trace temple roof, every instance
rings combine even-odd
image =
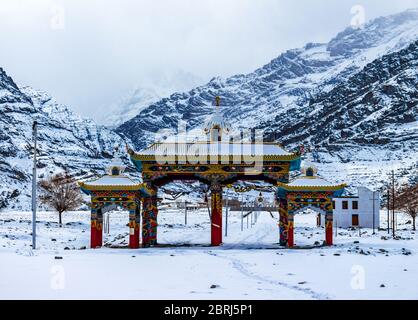
[[[175,143],[166,143],[155,143],[148,148],[136,154],[152,155],[156,154],[163,155],[161,154],[173,155],[177,154],[186,155],[193,150],[197,149],[204,154],[211,154],[216,153],[222,155],[233,154],[239,152],[244,155],[252,155],[254,150],[257,154],[272,155],[293,155],[286,151],[277,144],[256,144],[245,143],[241,144],[227,143],[185,142]]]
[[[105,175],[96,179],[84,182],[79,182],[79,186],[84,190],[92,191],[97,190],[97,191],[106,190],[139,190],[144,186],[140,183],[135,181],[124,175]]]
[[[89,191],[114,190],[140,190],[143,186],[143,184],[133,180],[124,174],[124,171],[126,167],[121,159],[115,156],[110,163],[106,168],[106,174],[98,178],[83,182],[78,183],[81,188],[85,193],[89,194]]]
[[[130,150],[131,157],[136,160],[153,160],[157,157],[162,157],[168,160],[170,160],[178,156],[184,157],[185,156],[191,157],[195,159],[199,156],[244,156],[262,156],[266,160],[280,160],[289,161],[299,159],[299,155],[288,152],[282,148],[279,144],[273,143],[227,143],[217,142],[213,143],[205,142],[181,142],[177,143],[167,142],[153,143],[151,146],[141,151],[137,152]]]
[[[344,184],[336,184],[332,183],[317,175],[318,170],[316,166],[312,163],[312,155],[308,153],[307,159],[304,160],[304,164],[301,169],[302,175],[296,178],[290,182],[286,184],[278,183],[280,189],[288,191],[338,191],[336,194],[342,193],[343,190],[346,185]]]
[[[287,184],[288,187],[339,187],[343,185],[337,185],[330,182],[318,176],[309,177],[305,176],[301,176],[294,179],[294,180]]]

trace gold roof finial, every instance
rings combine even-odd
[[[220,106],[220,100],[221,100],[219,96],[216,96],[215,99],[217,108],[218,107]]]

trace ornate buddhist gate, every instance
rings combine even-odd
[[[91,196],[91,247],[96,248],[101,247],[103,242],[103,214],[105,209],[115,205],[121,207],[129,212],[129,248],[139,248],[139,232],[141,223],[140,204],[140,199],[151,199],[153,196],[153,190],[147,189],[146,185],[135,182],[123,174],[125,167],[120,160],[114,159],[107,169],[107,174],[97,179],[91,181],[79,183],[81,190]],[[143,224],[143,237],[148,235],[149,226]],[[143,215],[148,223],[151,221],[146,210],[143,210]]]
[[[194,143],[179,143],[175,144],[165,143],[155,144],[141,152],[136,153],[132,149],[127,149],[132,161],[142,174],[144,184],[156,194],[159,187],[173,181],[182,180],[197,180],[207,185],[211,194],[211,244],[216,247],[222,243],[222,193],[225,186],[239,180],[260,180],[269,182],[275,185],[279,182],[288,182],[289,176],[289,171],[299,169],[300,165],[300,155],[285,152],[278,144],[261,144],[259,148],[260,152],[258,160],[263,164],[254,170],[255,164],[248,161],[239,153],[225,154],[220,153],[214,155],[214,150],[234,150],[234,144],[227,144],[226,148],[219,142],[207,142],[198,146],[202,157],[200,163],[192,163],[187,160],[188,150],[196,147]],[[143,215],[143,224],[149,225],[150,238],[143,237],[143,246],[150,246],[156,243],[158,211],[155,200],[151,197],[144,199],[144,211],[149,213]],[[244,149],[252,148],[253,144],[244,144]],[[267,151],[271,153],[262,155]],[[168,160],[166,154],[170,155]]]
[[[95,190],[90,192],[91,198],[91,248],[102,247],[102,238],[103,230],[102,232],[103,218],[103,210],[109,206],[116,205],[128,211],[129,213],[129,248],[139,248],[139,238],[140,214],[140,204],[138,200],[140,197],[139,191],[106,190],[101,191]]]
[[[280,244],[290,247],[294,247],[294,215],[303,208],[316,207],[325,213],[325,241],[326,245],[333,245],[333,209],[332,198],[341,195],[344,189],[345,184],[334,185],[323,179],[317,176],[317,169],[312,165],[309,164],[301,170],[305,174],[297,178],[288,184],[282,183],[278,183],[278,192],[280,219]]]
[[[130,211],[130,248],[139,247],[140,202],[143,201],[142,220],[142,247],[148,247],[157,244],[158,211],[157,202],[158,188],[170,182],[180,180],[197,180],[207,185],[211,194],[211,244],[216,247],[222,243],[222,191],[225,186],[240,180],[259,180],[268,182],[278,187],[277,198],[279,204],[280,224],[280,244],[292,247],[294,243],[294,214],[299,208],[310,205],[320,208],[326,212],[326,244],[332,245],[332,197],[341,195],[345,185],[333,185],[316,175],[316,168],[310,165],[304,169],[304,176],[298,178],[289,183],[289,171],[300,170],[301,160],[301,152],[289,153],[276,143],[252,142],[241,142],[235,143],[228,138],[223,139],[229,129],[219,112],[219,99],[217,99],[217,110],[204,129],[205,139],[197,142],[158,142],[138,153],[127,147],[127,151],[133,163],[142,176],[143,183],[134,182],[123,174],[124,167],[120,160],[112,163],[108,169],[108,174],[96,180],[80,183],[82,190],[91,195],[92,203],[91,216],[92,226],[91,243],[92,247],[102,246],[102,209],[109,205],[117,204]]]

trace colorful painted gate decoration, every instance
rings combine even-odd
[[[301,171],[305,174],[289,183],[289,171],[300,170],[302,150],[292,153],[286,151],[277,143],[234,143],[230,141],[224,142],[221,138],[229,129],[219,112],[219,99],[217,99],[217,111],[204,130],[207,135],[207,140],[192,143],[186,142],[165,142],[155,143],[138,153],[127,147],[127,151],[133,163],[142,176],[143,183],[135,182],[123,174],[125,168],[120,160],[114,159],[107,169],[107,175],[95,180],[80,183],[81,189],[91,196],[92,207],[91,212],[91,247],[99,247],[102,243],[102,209],[115,203],[129,210],[130,248],[139,247],[139,232],[141,220],[140,205],[142,201],[142,247],[157,245],[158,210],[157,205],[158,188],[170,182],[178,180],[197,180],[207,185],[211,193],[211,244],[216,247],[222,243],[222,195],[224,187],[239,180],[262,180],[270,183],[278,188],[277,195],[280,219],[279,227],[280,233],[280,244],[292,247],[294,243],[294,213],[304,206],[315,206],[326,212],[326,244],[332,245],[332,197],[340,195],[345,185],[334,185],[319,177],[314,166],[308,166]]]
[[[318,170],[312,165],[308,164],[306,167],[302,168],[303,175],[297,178],[288,184],[278,183],[278,195],[280,218],[279,226],[280,230],[280,244],[290,247],[294,247],[294,215],[299,211],[305,208],[314,207],[325,213],[325,241],[326,245],[333,245],[333,207],[332,198],[341,195],[344,189],[345,184],[334,185],[316,175]]]

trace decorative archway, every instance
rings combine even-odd
[[[326,245],[333,245],[332,231],[333,219],[333,208],[332,201],[333,197],[340,196],[344,190],[345,184],[333,184],[316,175],[318,171],[312,165],[302,169],[303,175],[299,177],[287,184],[278,182],[279,214],[280,212],[280,244],[284,246],[294,247],[294,214],[304,208],[314,207],[321,210],[325,213],[325,241]]]
[[[130,211],[130,247],[139,246],[139,232],[140,202],[143,201],[142,214],[142,247],[148,247],[157,244],[158,213],[157,196],[159,187],[173,180],[198,180],[209,186],[211,197],[211,244],[216,247],[222,243],[222,191],[225,186],[239,180],[263,180],[278,186],[277,197],[280,217],[279,228],[281,245],[294,246],[294,214],[300,207],[315,206],[325,211],[325,240],[328,245],[332,245],[332,198],[341,195],[345,186],[344,184],[334,185],[316,175],[317,171],[314,166],[309,166],[301,171],[305,174],[289,183],[289,172],[300,169],[302,148],[294,153],[288,152],[276,143],[252,142],[234,142],[223,138],[222,134],[229,132],[228,125],[220,113],[219,106],[220,100],[218,96],[216,102],[217,107],[216,112],[206,125],[205,130],[207,138],[197,142],[158,142],[141,151],[137,152],[127,147],[127,151],[133,164],[142,176],[143,184],[133,181],[123,174],[125,168],[120,160],[110,164],[107,175],[92,181],[80,183],[81,189],[92,197],[92,248],[101,245],[102,209],[109,204],[117,204]]]
[[[275,185],[279,182],[287,183],[289,179],[289,171],[300,169],[300,153],[288,153],[277,144],[262,144],[258,145],[259,154],[255,155],[262,165],[254,171],[254,163],[248,162],[244,156],[242,148],[244,148],[244,154],[249,154],[253,144],[240,144],[212,142],[198,142],[199,146],[201,161],[196,164],[188,160],[188,150],[195,147],[195,143],[157,143],[140,152],[135,152],[128,148],[128,152],[137,169],[142,173],[143,180],[148,189],[153,189],[155,194],[162,185],[175,180],[197,180],[209,186],[211,197],[211,246],[219,246],[222,242],[222,193],[225,186],[239,180],[258,180],[267,181]],[[143,240],[145,246],[154,245],[156,241],[157,225],[156,221],[158,212],[155,201],[150,198],[150,205],[144,198],[144,211],[149,212],[154,222],[152,229],[152,236],[150,240]],[[143,224],[150,224],[146,220],[148,216],[144,214]],[[222,154],[222,150],[227,150],[226,155]],[[234,154],[233,150],[240,150]]]
[[[129,211],[129,248],[139,248],[139,233],[141,221],[140,208],[140,195],[138,191],[115,190],[108,189],[110,190],[92,190],[88,193],[91,197],[91,248],[97,248],[102,246],[103,240],[103,210],[108,207],[115,205]]]
[[[149,209],[145,204],[150,202],[149,199],[153,199],[154,195],[154,190],[148,188],[146,184],[142,184],[134,181],[124,174],[125,167],[119,159],[113,159],[111,164],[107,168],[107,174],[96,179],[84,182],[79,182],[79,186],[84,193],[90,196],[91,202],[91,235],[90,240],[91,248],[97,248],[102,246],[103,240],[103,210],[115,205],[121,207],[129,212],[129,248],[139,248],[139,233],[141,222],[141,199],[143,199],[144,207],[142,221],[147,221],[147,225],[143,226],[143,237],[147,237],[152,224],[152,218],[150,218]]]

